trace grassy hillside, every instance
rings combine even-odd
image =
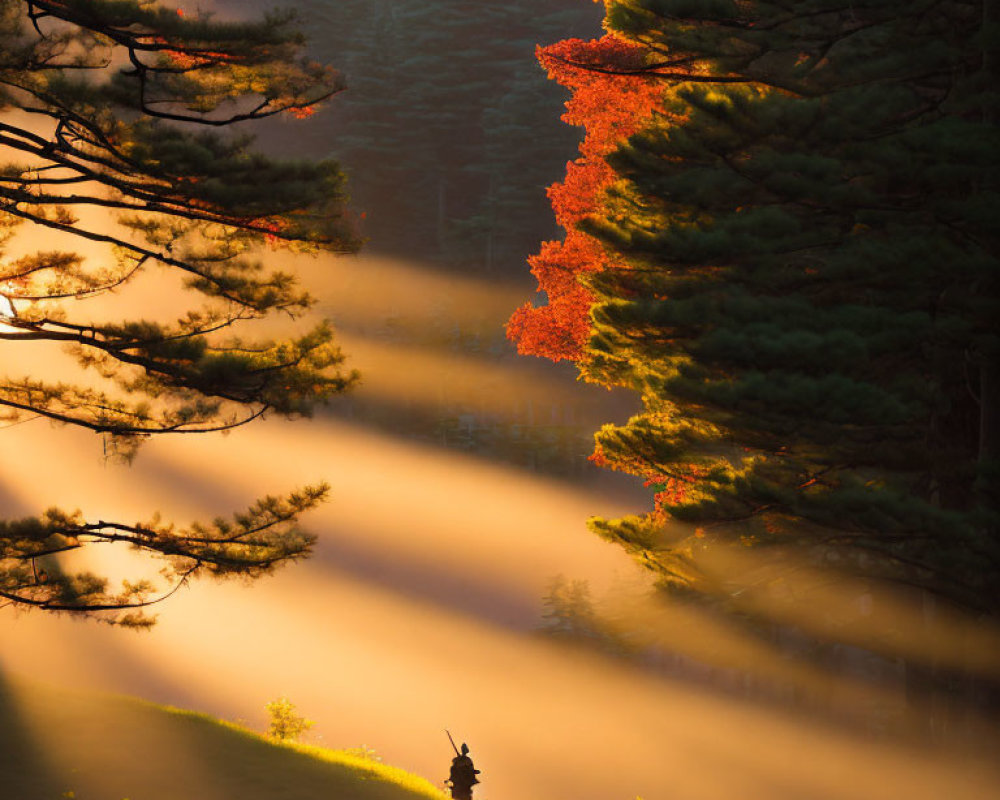
[[[0,678],[0,798],[7,800],[58,800],[72,796],[78,800],[366,800],[440,800],[443,796],[428,781],[400,770],[342,752],[317,747],[276,744],[246,729],[197,713],[168,708],[125,697],[69,691]]]

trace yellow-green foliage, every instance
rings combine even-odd
[[[273,739],[284,741],[297,741],[301,735],[314,726],[315,722],[296,713],[296,706],[286,697],[282,697],[266,704],[265,708],[270,716],[268,735]]]

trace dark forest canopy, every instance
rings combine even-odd
[[[614,174],[596,211],[580,222],[583,230],[603,244],[611,266],[580,275],[591,297],[590,336],[577,358],[585,379],[641,393],[645,411],[622,426],[607,426],[597,435],[597,462],[645,478],[657,493],[654,513],[593,524],[596,531],[628,548],[673,590],[741,608],[749,583],[781,581],[781,570],[727,575],[712,567],[714,553],[749,547],[761,555],[755,564],[817,565],[921,588],[982,614],[1000,612],[999,398],[997,188],[997,13],[991,2],[807,0],[803,2],[683,2],[672,0],[608,1],[606,25],[615,37],[643,50],[642,59],[564,60],[562,65],[659,87],[658,112],[606,159]]]
[[[563,96],[536,68],[530,57],[536,45],[568,35],[590,35],[599,29],[599,10],[587,0],[514,0],[504,3],[470,3],[465,0],[340,0],[334,3],[316,3],[310,10],[330,52],[334,52],[353,89],[337,100],[329,150],[352,169],[352,194],[366,214],[365,230],[373,248],[471,269],[515,271],[532,245],[554,228],[543,188],[554,180],[579,139],[576,132],[557,123]]]
[[[325,322],[286,340],[247,340],[236,333],[239,323],[304,312],[313,302],[290,273],[267,267],[261,255],[274,247],[306,252],[354,253],[359,243],[346,203],[345,178],[336,162],[269,158],[252,149],[250,138],[225,134],[226,126],[280,115],[305,116],[344,87],[335,70],[304,57],[304,39],[290,13],[274,12],[255,22],[232,23],[140,0],[2,0],[0,9],[0,248],[13,248],[22,234],[46,245],[18,258],[0,251],[0,343],[7,348],[48,342],[65,347],[94,379],[84,384],[5,375],[0,383],[0,418],[8,425],[37,416],[97,432],[127,457],[145,436],[227,430],[271,413],[298,418],[355,381]],[[0,523],[0,599],[18,605],[73,612],[118,611],[154,602],[153,587],[141,580],[114,592],[100,576],[63,572],[56,557],[96,542],[122,543],[168,560],[167,577],[174,588],[198,573],[256,575],[307,553],[313,539],[295,528],[296,516],[322,500],[326,490],[321,485],[281,498],[265,498],[230,522],[221,520],[179,531],[164,523],[87,522],[78,515],[52,509],[40,518]],[[73,304],[72,316],[62,300],[98,297],[131,285],[153,269],[176,277],[196,301],[172,322],[140,318],[98,322],[83,316],[88,304]],[[108,616],[112,621],[145,625],[141,611]],[[83,257],[73,245],[104,246],[102,258]]]

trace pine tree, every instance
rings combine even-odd
[[[657,493],[657,509],[647,516],[595,523],[596,531],[627,546],[676,588],[728,595],[727,586],[700,566],[714,545],[734,544],[794,550],[800,557],[924,588],[980,612],[997,614],[1000,584],[996,371],[1000,351],[996,225],[998,135],[995,127],[997,31],[989,2],[921,1],[683,2],[679,0],[608,0],[607,25],[648,50],[645,63],[629,74],[663,87],[661,115],[608,159],[618,179],[584,229],[604,243],[622,265],[587,277],[586,284],[598,299],[583,369],[588,379],[641,392],[646,410],[623,426],[607,426],[598,435],[597,461],[646,478]],[[691,522],[693,532],[667,533],[666,518]]]
[[[7,376],[0,383],[0,418],[7,424],[38,417],[100,433],[112,450],[128,459],[148,436],[226,430],[272,413],[299,418],[354,381],[326,323],[286,340],[252,341],[236,335],[240,323],[302,313],[312,302],[289,273],[266,268],[261,260],[262,246],[306,252],[353,252],[359,244],[346,206],[345,179],[337,163],[269,158],[253,150],[248,136],[222,136],[225,127],[279,115],[306,116],[343,87],[335,71],[302,57],[304,42],[291,14],[274,13],[257,22],[234,24],[140,0],[4,0],[0,5],[0,128],[0,341],[6,346],[40,342],[65,347],[94,380],[76,382]],[[180,530],[155,519],[148,523],[91,522],[54,508],[39,518],[0,522],[0,600],[10,604],[76,613],[108,612],[109,621],[134,625],[150,623],[140,609],[163,597],[143,580],[114,591],[101,576],[61,572],[57,556],[97,542],[126,544],[165,561],[172,590],[198,574],[255,576],[308,553],[313,538],[295,528],[296,517],[322,500],[327,489],[321,486],[259,501],[231,522],[220,520]],[[106,295],[136,282],[156,268],[158,281],[174,275],[199,301],[170,323],[144,318],[97,321],[61,301]],[[44,230],[50,249],[8,258],[21,233]],[[69,248],[83,241],[102,245],[107,263],[97,265]]]

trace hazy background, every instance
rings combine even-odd
[[[100,438],[36,421],[0,430],[0,511],[5,517],[37,513],[52,504],[81,509],[89,519],[145,520],[156,510],[180,522],[239,509],[260,495],[323,480],[333,485],[332,501],[305,521],[321,537],[315,558],[253,586],[196,584],[163,605],[157,628],[143,635],[60,618],[0,610],[0,667],[9,673],[83,690],[110,689],[264,726],[264,703],[285,694],[316,724],[311,741],[335,747],[369,745],[387,761],[442,781],[452,755],[443,729],[468,742],[483,776],[477,798],[784,800],[851,798],[989,798],[1000,792],[1000,770],[988,759],[994,728],[971,712],[955,730],[928,732],[909,722],[911,699],[889,675],[891,659],[851,655],[857,674],[833,675],[767,645],[743,629],[651,601],[646,576],[618,549],[586,531],[586,518],[645,511],[651,499],[639,482],[600,471],[586,460],[596,426],[626,419],[638,401],[576,382],[572,368],[517,357],[503,337],[503,322],[535,289],[523,259],[554,231],[543,188],[561,175],[578,135],[558,122],[562,97],[533,63],[534,42],[597,33],[601,7],[586,1],[505,3],[299,2],[318,57],[344,66],[352,90],[308,122],[276,122],[263,128],[261,142],[268,150],[344,158],[371,241],[362,257],[295,260],[319,300],[316,313],[332,318],[364,384],[311,422],[265,421],[227,435],[161,438],[144,446],[132,468],[103,460]],[[986,676],[1000,675],[1000,652],[994,632],[952,625],[907,638],[925,610],[879,597],[875,612],[891,609],[900,647],[937,663],[950,654]],[[551,582],[558,576],[584,583],[615,637],[635,644],[631,656],[602,639],[569,643],[545,633]],[[95,314],[114,314],[115,304],[170,318],[181,307],[175,286],[155,277],[113,299],[94,302]],[[39,375],[67,369],[58,350],[0,347],[5,372]],[[809,625],[823,624],[825,604],[848,603],[834,586],[797,609]],[[186,741],[171,741],[163,753],[212,774]],[[128,554],[100,553],[102,569],[131,576],[137,568]],[[873,613],[866,605],[857,609],[858,635],[876,637],[887,627],[863,624]],[[263,5],[218,0],[219,11],[232,16]],[[26,715],[19,723],[44,752],[46,736]],[[769,691],[750,691],[753,673]]]

